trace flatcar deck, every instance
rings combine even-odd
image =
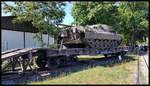
[[[119,52],[123,50],[129,50],[129,47],[121,46],[120,47],[112,48],[106,48],[94,49],[90,48],[92,49],[80,48],[64,49],[60,49],[62,50],[58,49],[44,48],[31,48],[15,49],[3,52],[2,53],[1,60],[3,61],[14,57],[18,57],[26,54],[29,54],[29,52],[33,53],[34,51],[34,53],[45,52],[46,56],[46,57],[55,56],[70,55],[99,55],[106,54],[115,53]]]
[[[3,61],[11,58],[20,56],[26,54],[30,53],[28,52],[35,49],[33,48],[25,48],[23,49],[15,49],[4,52],[2,52],[1,60]]]
[[[78,61],[76,56],[79,55],[105,55],[106,58],[108,54],[109,55],[114,55],[118,56],[121,55],[123,56],[126,52],[132,48],[125,46],[119,46],[121,47],[108,48],[110,47],[102,48],[79,48],[61,49],[43,48],[31,48],[15,49],[4,52],[2,52],[1,58],[2,64],[5,61],[9,60],[10,62],[10,63],[6,65],[12,65],[12,71],[14,71],[16,67],[16,64],[19,63],[21,69],[23,74],[27,69],[28,66],[31,70],[33,70],[35,69],[35,66],[32,64],[37,64],[39,68],[44,68],[46,64],[47,64],[49,68],[57,68],[57,66],[62,66],[71,64]],[[7,68],[9,66],[5,66],[3,69],[3,72],[8,71]],[[39,58],[34,58],[37,56]]]

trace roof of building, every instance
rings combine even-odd
[[[30,32],[34,33],[38,32],[38,29],[34,27],[33,26],[31,22],[17,23],[12,23],[13,18],[15,18],[15,16],[2,16],[1,19],[1,28],[4,30],[10,30],[17,31],[26,32]]]

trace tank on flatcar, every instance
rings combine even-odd
[[[120,44],[122,39],[120,35],[118,34],[112,33],[112,27],[108,25],[102,24],[96,24],[98,25],[85,26],[81,26],[69,27],[65,29],[60,31],[59,33],[58,40],[58,45],[62,44],[63,45],[68,48],[96,48],[113,47],[118,47]]]

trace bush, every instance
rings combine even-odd
[[[49,48],[55,48],[56,49],[57,48],[57,44],[52,44],[47,47]]]

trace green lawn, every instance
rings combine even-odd
[[[105,65],[98,66],[91,68],[90,67],[87,69],[81,71],[70,73],[69,72],[66,77],[66,74],[63,74],[54,78],[50,79],[49,78],[41,81],[32,82],[24,83],[25,84],[136,84],[137,78],[137,56],[135,55],[129,55],[127,56],[131,59],[126,60],[121,63],[116,63],[111,65],[111,66],[107,64]],[[141,84],[146,84],[143,76],[140,72],[140,76]],[[94,56],[86,56],[87,59],[88,58],[92,57],[93,58]],[[96,58],[103,57],[101,56],[96,56],[94,57]],[[85,56],[79,56],[81,59],[85,57]]]

